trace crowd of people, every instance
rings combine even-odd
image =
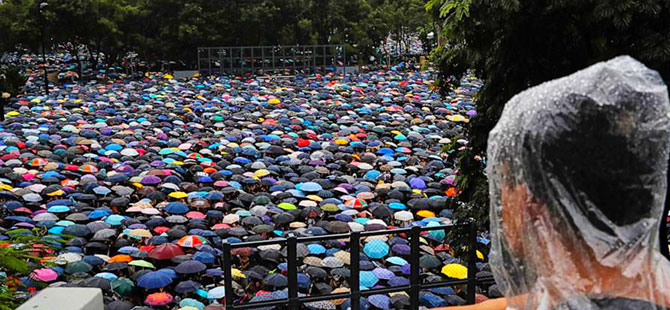
[[[49,95],[45,96],[38,71],[30,73],[24,93],[12,99],[6,110],[6,121],[0,125],[0,247],[18,247],[17,236],[33,236],[49,241],[50,248],[40,251],[41,264],[33,266],[29,275],[17,278],[16,289],[34,293],[47,286],[99,287],[103,290],[107,309],[222,309],[226,297],[238,303],[287,297],[286,249],[281,246],[244,247],[233,250],[233,292],[224,292],[221,244],[271,239],[290,235],[309,236],[419,226],[450,225],[457,195],[455,158],[468,142],[460,137],[465,123],[476,114],[473,98],[482,83],[472,76],[462,81],[462,86],[444,98],[433,87],[434,72],[391,70],[346,75],[314,74],[297,79],[262,76],[195,76],[183,80],[164,73],[148,73],[138,80],[119,74],[99,80],[51,84]],[[345,240],[298,244],[298,288],[301,295],[317,295],[349,291],[350,254]],[[360,289],[400,286],[408,284],[410,247],[404,234],[362,239]],[[467,266],[442,230],[422,233],[421,258],[422,280],[428,282],[466,278]],[[464,304],[463,293],[459,287],[445,287],[421,291],[421,305],[428,307]],[[401,309],[409,306],[405,291],[362,298],[363,309]],[[305,304],[308,309],[346,309],[351,301],[345,299]],[[479,274],[490,273],[484,251],[477,252]],[[11,271],[0,272],[0,280],[14,278]],[[482,246],[489,241],[480,236]]]

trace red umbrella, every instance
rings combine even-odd
[[[147,296],[145,300],[145,304],[152,306],[160,306],[170,304],[173,300],[173,296],[167,293],[163,292],[158,292],[160,293],[154,293]]]
[[[176,256],[184,255],[184,253],[180,246],[170,243],[166,243],[161,245],[160,245],[155,248],[148,253],[148,257],[159,260],[167,260],[171,259]]]

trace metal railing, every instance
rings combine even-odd
[[[456,279],[434,283],[422,283],[420,276],[420,240],[421,232],[428,231],[444,230],[445,232],[459,226],[455,225],[427,227],[415,227],[388,230],[368,231],[305,237],[290,236],[286,238],[238,243],[223,242],[223,250],[224,285],[226,294],[226,309],[252,309],[258,307],[288,306],[288,309],[298,309],[302,304],[312,302],[347,298],[351,298],[351,310],[360,310],[360,297],[378,294],[384,294],[405,291],[409,292],[410,309],[418,309],[420,301],[419,290],[458,285],[467,285],[466,302],[474,305],[477,280],[476,275],[477,270],[476,241],[477,234],[475,222],[468,225],[468,273],[466,279]],[[231,253],[232,249],[244,247],[255,247],[276,244],[287,247],[287,258],[288,298],[234,304],[232,279],[232,260]],[[350,248],[350,265],[349,292],[311,296],[298,297],[298,266],[297,243],[320,242],[339,239],[348,239]],[[410,268],[409,285],[397,286],[365,290],[360,291],[360,264],[361,238],[374,236],[400,234],[401,233],[408,234],[410,250],[409,260]],[[493,281],[489,278],[480,280],[484,282]]]
[[[322,71],[329,67],[337,67],[340,63],[345,67],[347,63],[346,51],[339,45],[297,45],[293,46],[247,46],[225,47],[198,47],[198,71],[205,74],[244,73],[254,73],[259,70],[272,71],[289,69],[296,70],[305,70],[313,72]]]

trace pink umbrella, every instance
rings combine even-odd
[[[41,269],[35,269],[30,275],[31,278],[39,281],[48,282],[53,281],[58,278],[58,274],[54,270],[47,268],[43,268]]]
[[[205,214],[202,213],[197,211],[191,211],[187,213],[186,212],[185,216],[190,219],[204,219],[206,218]]]

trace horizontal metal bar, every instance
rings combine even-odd
[[[286,243],[287,240],[284,238],[275,238],[277,239],[265,240],[254,241],[235,243],[231,243],[231,248],[252,247],[260,246],[264,245],[281,244]]]
[[[429,231],[442,230],[446,230],[453,229],[460,226],[464,227],[468,225],[443,225],[441,226],[423,227],[422,227],[421,231]]]
[[[459,285],[464,285],[468,283],[468,279],[463,279],[461,280],[456,280],[444,281],[433,283],[429,283],[421,284],[421,289],[427,289],[441,287]]]
[[[364,231],[360,233],[362,238],[368,236],[384,235],[391,234],[397,234],[401,233],[410,232],[412,228],[402,228],[400,229],[381,230],[373,231]]]
[[[334,234],[315,236],[304,237],[300,237],[298,238],[298,242],[303,243],[317,241],[323,241],[339,239],[345,239],[350,238],[351,234],[350,233],[346,233],[344,234]]]
[[[329,300],[335,299],[346,298],[350,298],[352,294],[348,293],[339,293],[335,294],[329,294],[313,296],[299,297],[299,302],[304,303]]]
[[[288,299],[276,299],[278,300],[258,301],[252,302],[235,305],[231,308],[234,309],[249,309],[263,307],[267,307],[278,306],[287,305],[288,303]]]

